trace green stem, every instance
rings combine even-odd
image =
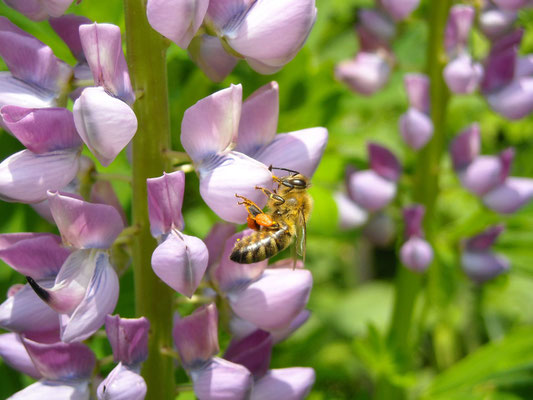
[[[150,319],[149,355],[141,370],[148,389],[146,398],[159,400],[174,399],[175,391],[173,359],[160,350],[172,347],[172,313],[173,291],[153,273],[151,266],[151,257],[157,243],[150,235],[148,215],[146,178],[160,176],[169,166],[162,154],[170,149],[170,125],[167,82],[166,57],[167,46],[165,40],[149,26],[146,15],[145,0],[124,0],[128,64],[134,90],[138,95],[134,107],[138,122],[138,130],[133,141],[133,180],[132,184],[133,196],[133,223],[139,230],[134,240],[133,251],[133,265],[135,285],[136,314]]]
[[[443,79],[443,69],[446,65],[447,59],[444,47],[444,32],[452,0],[439,0],[428,2],[429,13],[428,17],[429,39],[427,54],[427,73],[430,79],[431,107],[431,116],[434,127],[434,134],[432,139],[424,149],[419,153],[416,168],[414,192],[414,201],[425,206],[426,210],[424,221],[424,228],[429,241],[431,241],[436,228],[434,224],[436,220],[435,211],[435,205],[439,190],[439,179],[441,159],[445,149],[445,123],[449,94],[446,84]],[[410,339],[410,332],[416,300],[422,286],[422,276],[402,267],[397,275],[395,301],[389,336],[391,346],[400,361],[400,366],[402,370],[408,369],[412,361],[411,351],[413,343]],[[405,397],[404,391],[389,382],[381,382],[375,397],[385,399],[400,399]],[[437,268],[434,263],[430,268]]]

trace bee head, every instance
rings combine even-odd
[[[269,169],[271,171],[274,169],[282,170],[292,173],[288,176],[279,178],[274,176],[275,181],[277,181],[280,186],[285,186],[290,190],[295,189],[306,190],[309,186],[309,179],[302,174],[296,171],[284,168],[278,168],[270,166]]]

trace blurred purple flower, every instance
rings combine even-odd
[[[400,117],[399,124],[400,133],[408,145],[413,149],[418,150],[425,146],[432,136],[434,130],[433,123],[430,116],[430,104],[429,79],[426,75],[420,74],[406,74],[404,78],[405,87],[409,101],[410,107],[407,112]]]
[[[294,367],[293,368],[273,369],[269,370],[262,378],[255,382],[253,391],[250,400],[277,400],[281,399],[288,400],[300,400],[305,398],[309,393],[315,381],[315,372],[312,368]]]
[[[366,223],[368,219],[368,212],[351,200],[347,195],[341,192],[334,193],[334,197],[337,207],[339,223],[339,227],[344,230],[346,230],[360,227]]]
[[[520,9],[525,7],[529,7],[533,6],[533,2],[530,0],[493,0],[493,1],[496,5],[502,9],[507,10],[511,10],[516,11]]]
[[[406,18],[419,6],[420,0],[378,0],[382,8],[396,21],[402,20]]]
[[[58,17],[64,14],[73,1],[74,0],[22,0],[24,1],[16,0],[5,0],[6,5],[14,9],[34,21],[43,21],[50,17]]]
[[[492,253],[491,247],[504,228],[501,224],[492,227],[477,235],[468,239],[464,243],[464,249],[461,256],[461,264],[463,269],[470,279],[477,283],[482,283],[493,278],[509,269],[509,261],[503,255]]]
[[[353,60],[347,60],[338,64],[335,69],[335,75],[338,80],[348,85],[348,87],[358,93],[369,96],[380,90],[388,81],[391,71],[391,67],[387,59],[382,54],[378,53],[359,52]]]
[[[478,17],[478,25],[481,31],[491,40],[496,40],[501,37],[510,32],[517,18],[517,11],[504,10],[496,7],[487,1],[485,6],[482,10]]]
[[[422,221],[426,209],[421,205],[416,205],[404,209],[405,231],[406,242],[402,246],[400,250],[400,258],[403,264],[410,269],[417,272],[424,272],[429,266],[433,258],[433,251],[431,245],[423,238]]]
[[[391,245],[395,238],[397,233],[395,223],[389,215],[383,212],[378,212],[372,216],[364,227],[362,232],[366,238],[375,246],[384,248]]]

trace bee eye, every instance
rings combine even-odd
[[[307,187],[307,183],[304,180],[300,179],[291,179],[290,182],[294,187],[301,188],[305,188]]]

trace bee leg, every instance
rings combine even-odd
[[[285,201],[286,200],[282,197],[274,193],[267,189],[262,187],[256,186],[255,188],[262,191],[266,196],[273,200],[274,200],[276,205],[280,205],[284,203]]]
[[[248,199],[243,196],[235,194],[236,198],[242,199],[242,201],[238,202],[238,205],[244,205],[248,211],[247,224],[250,229],[256,230],[260,230],[260,224],[256,221],[256,217],[263,214],[261,208],[252,201]]]

